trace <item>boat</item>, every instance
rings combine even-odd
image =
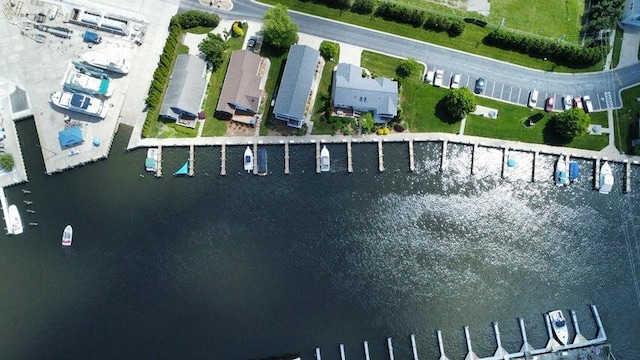
[[[563,156],[560,156],[558,160],[556,165],[555,176],[555,182],[556,186],[563,186],[568,184],[569,182],[567,165],[565,160]]]
[[[574,182],[578,179],[580,175],[579,168],[579,164],[575,161],[570,161],[569,164],[569,178],[570,182]]]
[[[18,235],[23,233],[23,226],[21,218],[17,208],[16,205],[10,205],[8,209],[8,213],[10,226],[9,232],[12,234]]]
[[[187,175],[188,173],[189,165],[189,161],[187,160],[180,169],[179,169],[173,174],[174,176],[183,175]]]
[[[601,167],[599,179],[600,185],[599,192],[603,194],[609,194],[611,190],[614,183],[614,179],[611,167],[606,160]]]
[[[88,64],[96,67],[110,71],[116,73],[126,75],[129,71],[129,66],[123,57],[103,52],[95,51],[86,52],[80,56],[83,61]]]
[[[88,95],[69,92],[55,92],[50,95],[50,100],[52,104],[58,107],[72,111],[98,117],[103,119],[106,117],[109,107],[101,100],[92,97]]]
[[[149,148],[147,152],[147,155],[145,161],[145,165],[146,171],[152,172],[156,172],[157,171],[158,159],[157,149],[155,148]]]
[[[253,171],[254,166],[253,153],[249,146],[246,147],[244,154],[244,170],[248,172],[249,172]]]
[[[76,70],[72,66],[65,75],[63,87],[65,91],[74,92],[80,92],[95,96],[99,96],[110,97],[113,93],[113,87],[109,78],[102,76],[98,77]]]
[[[553,331],[558,341],[563,345],[567,345],[568,341],[568,331],[565,319],[563,314],[561,310],[555,310],[548,313]]]
[[[266,149],[263,148],[259,148],[261,149],[258,149],[257,157],[258,169],[258,173],[256,173],[260,176],[264,176],[267,175],[268,171],[267,162],[267,153]]]
[[[330,171],[330,155],[329,151],[326,147],[326,145],[323,145],[323,147],[320,153],[320,167],[322,172],[326,172]]]
[[[62,239],[62,245],[65,246],[71,246],[72,244],[72,242],[73,230],[71,225],[67,225],[64,230],[63,232]]]

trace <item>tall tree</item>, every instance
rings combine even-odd
[[[199,50],[205,55],[205,59],[212,64],[212,71],[216,71],[220,66],[223,62],[224,58],[224,52],[228,46],[224,40],[218,34],[208,33],[207,38],[202,41],[198,46]]]
[[[263,27],[263,42],[279,49],[286,49],[298,41],[298,25],[292,21],[287,12],[287,8],[283,5],[279,4],[265,12]]]
[[[570,140],[585,135],[589,127],[590,121],[589,115],[585,113],[583,109],[575,108],[554,115],[550,120],[550,124],[557,134],[566,140]]]
[[[447,112],[454,120],[459,121],[475,110],[477,103],[476,97],[474,95],[467,87],[461,87],[463,88],[454,89],[445,96],[444,101],[444,105]]]

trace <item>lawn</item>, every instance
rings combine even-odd
[[[259,134],[263,136],[268,134],[269,126],[271,126],[272,119],[272,109],[271,102],[276,96],[276,87],[284,70],[285,62],[288,52],[286,51],[276,51],[265,44],[263,44],[261,51],[261,56],[269,58],[270,62],[270,67],[265,89],[267,95],[267,99],[265,105],[265,109],[262,123],[260,127]]]
[[[615,135],[616,147],[622,152],[627,154],[631,153],[631,141],[637,137],[638,137],[637,120],[640,116],[640,104],[637,100],[640,96],[640,86],[635,86],[637,87],[630,88],[622,92],[623,109],[614,111],[615,127]]]
[[[334,61],[326,61],[323,70],[321,80],[319,84],[315,102],[312,116],[312,120],[314,123],[312,133],[313,135],[326,134],[333,135],[335,132],[332,127],[324,118],[325,102],[322,100],[331,96],[331,89],[333,70],[338,63]]]
[[[615,33],[614,44],[613,43],[612,57],[611,68],[614,68],[618,66],[620,58],[620,54],[622,42],[624,34],[624,32],[620,27],[616,27]]]
[[[311,14],[318,16],[377,30],[438,45],[488,57],[532,68],[550,71],[575,73],[579,72],[598,71],[602,69],[602,62],[591,67],[582,69],[573,69],[558,65],[554,66],[547,61],[530,57],[516,52],[502,50],[497,48],[484,45],[482,40],[492,29],[488,27],[484,28],[473,25],[467,25],[462,35],[453,39],[445,33],[433,32],[403,24],[387,21],[367,15],[360,15],[347,11],[331,8],[308,1],[296,0],[261,0],[262,2],[274,5],[282,4],[290,9]],[[570,34],[564,34],[568,40],[575,41],[578,40]],[[546,27],[546,22],[540,21],[540,27]]]

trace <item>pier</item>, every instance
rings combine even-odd
[[[414,172],[415,170],[415,166],[414,147],[414,143],[412,139],[407,139],[408,143],[409,151],[409,168],[411,172]]]
[[[599,180],[600,174],[600,158],[595,158],[594,177],[594,187],[595,189],[599,189],[600,187],[600,178]]]
[[[194,146],[192,143],[189,148],[189,166],[188,175],[192,177],[193,175],[194,177]]]
[[[289,164],[289,143],[286,143],[285,141],[284,148],[284,163],[285,161],[284,173],[288,175],[290,173]]]
[[[347,144],[347,169],[348,173],[353,173],[352,145],[352,141],[348,139]]]
[[[532,176],[531,181],[534,182],[536,181],[536,172],[535,170],[537,161],[538,161],[539,152],[537,151],[536,150],[533,154],[532,169]]]
[[[155,176],[158,177],[162,177],[162,145],[159,145],[158,147],[157,156],[158,160],[157,161],[157,167]]]
[[[479,146],[477,143],[473,145],[472,155],[471,166],[471,174],[474,175],[475,175],[476,169],[475,171],[476,161],[476,156]]]
[[[226,144],[223,143],[221,146],[220,168],[220,175],[225,176],[226,174]]]
[[[446,165],[447,150],[448,140],[444,139],[442,143],[442,148],[441,159],[440,170],[442,171],[445,169]]]
[[[4,188],[0,188],[0,202],[2,207],[3,215],[5,222],[5,229],[7,230],[7,234],[12,234],[11,227],[8,210],[8,205],[6,197],[4,190]]]
[[[316,142],[315,145],[316,145],[315,148],[316,168],[316,173],[318,173],[318,175],[321,171],[320,156],[320,151],[321,151],[320,147],[320,143]]]
[[[626,160],[624,161],[625,167],[625,184],[624,191],[627,193],[631,191],[631,163]]]
[[[378,140],[378,164],[379,172],[384,172],[384,161],[383,148],[382,139]]]

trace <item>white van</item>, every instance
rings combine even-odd
[[[530,91],[530,98],[529,96],[528,106],[534,109],[537,103],[538,93],[538,91],[534,89],[531,93]]]
[[[593,111],[593,105],[589,95],[585,95],[584,97],[583,95],[582,101],[584,105],[584,108],[585,112],[590,113],[594,112]]]

